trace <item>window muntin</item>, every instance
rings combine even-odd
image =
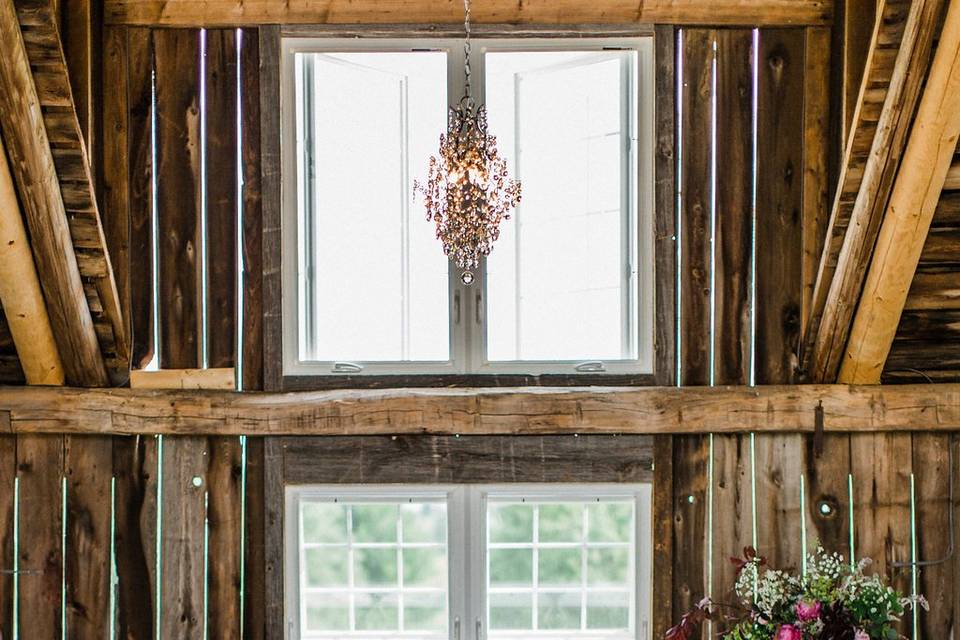
[[[425,232],[424,250],[442,265],[429,272],[448,288],[431,281],[422,291],[440,292],[423,303],[401,293],[389,299],[384,315],[376,310],[380,289],[399,290],[391,284],[370,284],[370,277],[394,282],[397,269],[392,262],[363,277],[327,280],[325,297],[335,299],[325,325],[304,316],[313,305],[305,299],[302,283],[312,272],[297,257],[306,251],[292,217],[301,212],[288,166],[311,164],[293,157],[289,130],[284,136],[284,290],[298,295],[284,294],[284,374],[293,375],[424,373],[643,373],[653,371],[653,38],[568,40],[537,38],[521,41],[482,39],[474,49],[473,94],[489,106],[493,131],[514,172],[524,180],[524,199],[516,219],[504,222],[500,240],[472,286],[460,285],[457,270],[448,267],[419,202],[406,201],[409,238],[418,228]],[[446,59],[446,103],[458,101],[462,90],[461,40],[339,40],[328,38],[286,38],[283,44],[284,105],[297,104],[293,83],[294,55],[313,52],[336,58],[362,53],[392,56],[397,54],[438,56]],[[594,112],[596,121],[608,124],[614,114],[620,123],[565,137],[563,143],[588,148],[586,155],[577,152],[563,168],[568,175],[592,165],[594,174],[559,180],[549,171],[538,171],[537,155],[553,156],[562,144],[541,133],[537,136],[503,130],[519,121],[539,122],[552,112],[564,131]],[[521,103],[534,105],[511,119],[496,102],[518,103],[515,95],[504,97],[502,79],[512,65],[540,90],[521,92]],[[593,194],[581,205],[558,209],[534,195],[558,184]],[[435,152],[440,123],[428,137],[422,161],[410,153],[405,188],[426,169],[426,156]],[[579,99],[609,89],[613,95],[563,121],[561,115],[574,95]],[[409,318],[408,326],[426,327],[421,333],[431,348],[419,349],[413,336],[404,343],[402,318]],[[352,260],[365,261],[367,240],[342,237],[337,247],[354,247]],[[324,331],[302,334],[303,326],[333,326],[335,339],[306,341]],[[570,78],[604,76],[589,90]],[[285,124],[292,118],[288,105],[280,117]],[[363,339],[372,328],[380,327],[372,340]]]
[[[286,566],[288,638],[381,639],[392,637],[521,640],[647,640],[651,571],[650,485],[524,485],[421,487],[396,485],[320,487],[288,487],[287,492],[287,537]],[[357,571],[355,565],[328,552],[352,548],[369,550],[380,559]],[[445,605],[443,621],[439,622],[439,559],[411,553],[424,549],[437,555],[442,545],[446,572],[442,589]],[[359,531],[352,529],[350,510],[359,505],[381,514],[378,518],[366,517]],[[380,595],[376,612],[361,611],[361,617],[378,623],[356,625],[356,607],[369,607],[368,593]],[[429,620],[429,629],[411,629],[405,614],[415,608],[414,621]],[[310,566],[306,551],[320,548],[324,562]],[[401,583],[401,577],[417,574],[430,584]],[[321,618],[335,621],[341,629],[319,629]],[[326,586],[315,588],[317,581],[326,581]],[[311,528],[310,519],[323,525]]]

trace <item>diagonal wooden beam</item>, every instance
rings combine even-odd
[[[807,378],[813,382],[831,382],[836,379],[879,230],[889,199],[932,54],[933,45],[945,4],[944,0],[914,0],[911,4],[889,81],[880,85],[888,87],[874,135],[865,140],[857,140],[857,129],[853,130],[847,145],[844,169],[836,199],[813,298],[812,311],[803,363]],[[875,80],[882,77],[883,62],[889,59],[891,51],[883,45],[887,38],[885,15],[892,9],[895,15],[898,5],[886,1],[878,19],[861,91],[857,128],[870,121],[865,113],[868,98],[875,89]],[[848,183],[852,181],[856,196],[847,221],[843,213],[851,195]],[[869,144],[869,153],[864,164],[858,150]],[[839,252],[835,242],[841,238]]]
[[[63,365],[55,341],[29,244],[7,159],[3,141],[0,137],[0,297],[27,384],[60,385],[64,383]]]
[[[85,386],[103,386],[109,382],[82,283],[52,154],[24,42],[12,0],[0,0],[0,41],[4,44],[0,59],[0,122],[31,236],[33,251],[50,318],[68,382]]]
[[[879,383],[940,197],[960,134],[960,0],[951,0],[944,26],[909,141],[878,238],[864,289],[854,320],[839,376],[839,382],[866,384]]]

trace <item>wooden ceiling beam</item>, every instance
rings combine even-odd
[[[944,26],[909,141],[876,244],[864,289],[853,323],[838,381],[843,383],[878,384],[895,337],[900,320],[944,185],[960,135],[960,0],[951,0]]]
[[[0,42],[4,43],[0,64],[0,122],[30,233],[33,251],[51,322],[68,383],[85,386],[104,386],[109,380],[82,283],[49,140],[13,0],[0,0]]]
[[[432,24],[463,23],[463,5],[456,0],[259,0],[239,2],[235,0],[106,0],[104,9],[105,23],[153,26],[203,26],[207,27],[248,26],[264,24]],[[727,25],[827,25],[833,20],[833,0],[643,0],[524,0],[473,0],[471,11],[475,23],[498,23],[502,24],[653,23]]]
[[[49,388],[45,387],[0,387],[0,430],[14,433],[234,435],[441,435],[658,434],[773,432],[813,432],[817,425],[817,407],[822,406],[824,429],[829,432],[945,431],[960,429],[960,384],[884,386],[810,385],[747,387],[562,387],[358,390],[288,393],[262,393],[215,391]]]
[[[3,142],[0,136],[0,298],[27,384],[46,385],[62,385],[64,381],[63,365],[57,348],[33,259]]]
[[[858,122],[848,141],[841,180],[813,295],[812,310],[803,361],[806,379],[818,383],[836,381],[879,231],[889,200],[932,55],[933,45],[945,4],[944,0],[914,0],[911,5],[878,122],[873,129],[869,154],[865,161],[858,154],[858,130],[876,66],[883,58],[879,55],[886,26],[882,13],[877,23],[862,87],[857,117]],[[847,204],[851,197],[855,198],[849,218],[845,221]],[[855,178],[853,193],[848,182],[852,174]],[[861,168],[863,178],[856,178]]]

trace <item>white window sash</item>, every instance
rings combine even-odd
[[[306,500],[322,500],[354,503],[373,502],[403,502],[407,500],[433,500],[445,502],[447,515],[448,603],[448,639],[453,640],[488,640],[488,625],[486,515],[488,503],[521,500],[538,503],[561,502],[587,502],[599,499],[633,501],[635,518],[631,624],[636,640],[650,640],[652,607],[652,509],[651,484],[561,484],[539,485],[360,485],[288,486],[285,492],[284,549],[284,608],[286,640],[300,640],[300,620],[303,604],[301,597],[301,540],[300,503]],[[496,632],[496,640],[569,640],[569,632],[537,631],[516,633]],[[578,640],[614,640],[625,637],[623,633],[598,630],[578,634]],[[383,640],[411,635],[394,632],[362,632],[349,637],[364,640]],[[342,631],[317,636],[343,637]]]
[[[307,246],[298,235],[298,168],[302,162],[296,155],[294,55],[301,52],[386,51],[446,50],[448,62],[448,107],[458,104],[463,91],[462,39],[286,37],[281,42],[281,151],[282,199],[282,328],[283,376],[507,374],[645,374],[653,372],[654,348],[654,136],[654,56],[653,37],[624,38],[604,37],[575,39],[550,37],[521,39],[476,38],[471,60],[474,96],[482,105],[485,97],[485,51],[569,51],[634,50],[638,53],[637,69],[625,75],[630,83],[637,79],[637,105],[629,105],[637,138],[637,167],[623,169],[636,187],[624,190],[625,199],[632,190],[638,201],[624,203],[622,252],[638,257],[638,265],[621,264],[624,269],[637,268],[636,287],[624,293],[623,307],[630,311],[621,318],[621,331],[630,331],[631,314],[636,314],[637,359],[489,361],[486,356],[486,293],[485,260],[476,271],[474,283],[468,286],[460,283],[460,269],[448,262],[450,360],[444,361],[305,361],[300,358],[300,343],[309,339],[301,329],[300,315],[304,289],[298,278],[301,255]],[[631,86],[620,85],[625,102],[631,92]],[[635,233],[625,229],[633,211]],[[414,176],[419,168],[411,167]]]

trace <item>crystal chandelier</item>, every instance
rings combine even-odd
[[[520,203],[521,183],[508,177],[506,160],[499,155],[495,137],[489,134],[485,107],[477,105],[471,96],[470,37],[470,0],[465,0],[465,93],[456,108],[450,108],[447,133],[440,136],[439,154],[430,158],[426,183],[414,182],[414,192],[423,195],[427,220],[436,223],[436,236],[442,243],[444,253],[462,270],[461,279],[465,285],[474,281],[473,270],[477,268],[482,256],[488,255],[499,236],[501,220],[510,218],[510,211]]]

